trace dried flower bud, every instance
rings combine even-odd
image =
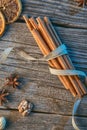
[[[8,77],[6,77],[5,86],[13,86],[11,87],[15,88],[19,87],[20,84],[18,80],[19,80],[19,76],[16,74],[12,74]]]

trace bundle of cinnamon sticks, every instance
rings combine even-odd
[[[57,34],[52,24],[51,25],[51,21],[46,17],[43,18],[43,19],[39,17],[35,19],[33,17],[29,18],[28,18],[25,16],[23,16],[24,19],[28,27],[37,43],[44,56],[48,55],[51,51],[55,50],[56,48],[62,44],[62,43]],[[75,75],[73,76],[68,75],[64,76],[58,76],[60,80],[68,91],[69,89],[70,91],[74,97],[79,96],[77,97],[81,97],[86,94],[87,94],[87,90],[83,83],[81,81],[79,77],[80,76]],[[74,67],[68,55],[64,55],[59,57],[48,61],[49,66],[56,69],[66,70],[69,69],[74,69]]]

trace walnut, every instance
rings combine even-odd
[[[25,100],[21,101],[21,102],[18,107],[19,112],[24,116],[28,116],[30,114],[33,107],[33,104],[26,100]]]

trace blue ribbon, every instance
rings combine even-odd
[[[56,75],[72,75],[70,76],[76,75],[80,75],[86,77],[86,76],[85,72],[77,70],[70,70],[72,69],[68,70],[60,70],[49,67],[49,69],[51,73],[51,74]]]
[[[33,57],[32,57],[22,50],[19,50],[18,53],[19,55],[27,60],[32,60],[33,61],[34,60],[39,61],[37,60],[44,61],[48,61],[63,55],[68,54],[66,46],[63,44],[61,45],[57,48],[47,55],[41,58],[37,59]],[[70,70],[72,69],[68,70],[60,70],[49,67],[51,74],[58,75],[80,75],[86,77],[86,75],[83,71],[75,70]]]
[[[72,124],[75,129],[76,130],[80,130],[78,126],[77,125],[76,120],[75,116],[76,118],[76,113],[80,104],[81,100],[82,99],[78,99],[75,103],[73,108],[72,115]]]
[[[44,60],[48,61],[63,55],[68,54],[66,46],[63,44],[61,45],[50,53],[44,57]]]
[[[25,52],[22,50],[20,50],[17,52],[18,54],[19,55],[24,58],[24,59],[33,61],[34,60],[39,61],[37,60],[44,61],[48,61],[58,57],[64,55],[68,53],[65,45],[63,44],[61,45],[57,48],[47,55],[43,57],[38,59],[33,57],[29,55]]]

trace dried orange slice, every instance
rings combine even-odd
[[[16,21],[21,13],[22,7],[22,5],[21,0],[0,0],[0,9],[5,17],[6,21],[6,24],[12,23],[12,22]]]
[[[5,19],[2,13],[0,11],[0,36],[2,36],[4,32],[5,28]]]

